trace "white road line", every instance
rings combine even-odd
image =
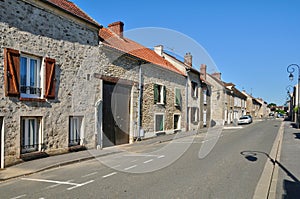
[[[47,187],[45,188],[48,189],[54,188],[62,184],[55,184]],[[71,182],[75,180],[70,180],[66,182]]]
[[[121,166],[122,165],[118,165],[111,167],[112,168],[116,168]]]
[[[97,174],[99,172],[94,172],[92,173],[91,173],[81,176],[82,178],[91,176]]]
[[[132,154],[128,155],[124,155],[124,157],[156,157],[157,155],[143,154]]]
[[[40,182],[52,183],[57,184],[69,185],[73,185],[74,186],[69,188],[66,190],[70,190],[83,186],[92,182],[94,182],[94,180],[91,180],[84,183],[79,184],[77,183],[72,183],[68,181],[59,181],[49,180],[41,179],[25,178],[21,178],[21,180],[33,181]]]
[[[91,181],[84,182],[86,183],[78,184],[75,186],[69,188],[66,190],[70,190],[83,186],[92,182],[94,182],[94,180],[89,180]]]
[[[21,180],[33,181],[40,182],[45,182],[58,184],[73,185],[75,186],[79,184],[76,183],[72,183],[68,181],[59,181],[49,180],[41,179],[25,178],[21,178]]]
[[[137,167],[137,165],[133,165],[133,166],[128,167],[123,170],[126,170],[124,171],[129,170],[133,168]]]
[[[137,159],[131,161],[132,163],[137,161]]]
[[[116,172],[112,172],[112,173],[102,176],[102,178],[106,178],[114,175],[118,173]]]
[[[14,197],[10,199],[18,199],[26,196],[26,194],[21,195],[16,197]]]
[[[166,155],[162,155],[157,157],[158,159],[166,157],[164,156]]]
[[[146,163],[145,164],[153,161],[153,159],[149,159],[151,160],[148,160],[142,163]]]

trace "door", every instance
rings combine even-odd
[[[130,121],[129,117],[130,111],[130,100],[131,86],[121,85],[112,83],[104,82],[103,87],[103,134],[103,147],[104,147],[129,143],[129,125]]]

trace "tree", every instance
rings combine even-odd
[[[269,103],[267,107],[270,108],[271,111],[276,111],[276,109],[277,105],[274,103],[270,103],[270,105]]]

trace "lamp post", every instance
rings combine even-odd
[[[292,122],[294,117],[292,116],[294,115],[293,110],[293,105],[294,105],[292,101],[292,98],[290,90],[292,90],[292,93],[294,88],[294,87],[290,85],[289,84],[286,88],[287,92],[287,102],[289,114],[288,117]]]
[[[290,73],[289,77],[290,81],[293,81],[294,77],[293,73],[294,73],[297,68],[298,70],[298,75],[297,90],[297,105],[296,103],[297,110],[296,108],[297,114],[297,121],[296,119],[297,128],[299,128],[299,118],[300,120],[299,115],[299,97],[300,97],[299,93],[300,89],[299,90],[300,74],[300,69],[299,65],[295,64],[289,64],[287,68],[287,72]]]

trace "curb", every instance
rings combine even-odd
[[[109,155],[120,153],[123,151],[119,151],[117,152],[112,152],[105,154],[94,156],[80,158],[73,160],[57,163],[50,165],[46,167],[29,172],[13,176],[5,178],[1,178],[0,181],[1,182],[2,182],[13,179],[30,175],[44,171],[63,166],[65,166],[73,164],[90,160],[95,159],[99,157],[103,157]]]
[[[281,124],[274,142],[270,153],[269,153],[267,161],[264,168],[261,176],[256,187],[253,197],[253,199],[259,199],[264,198],[269,199],[275,199],[276,193],[276,189],[278,173],[278,166],[277,164],[279,156],[280,158],[281,146],[283,137],[284,127],[285,122],[281,122]]]

